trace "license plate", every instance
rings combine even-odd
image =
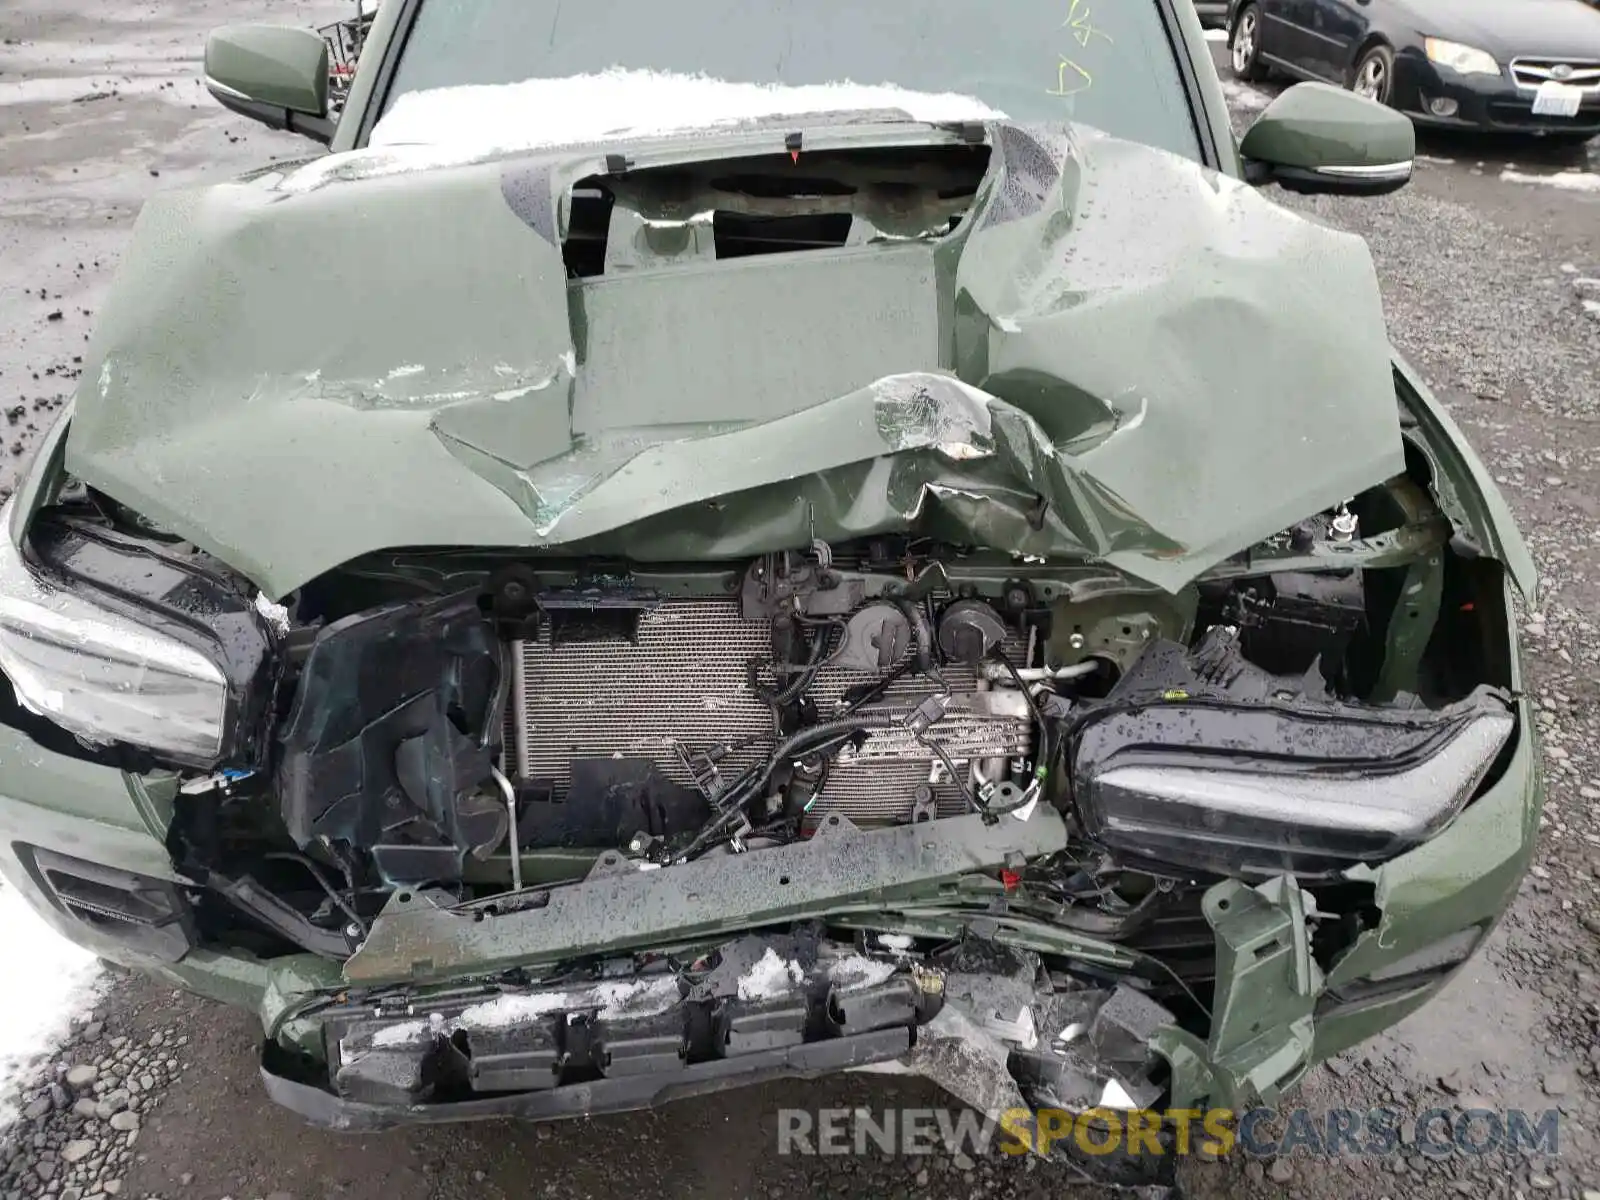
[[[1578,116],[1583,90],[1575,86],[1550,81],[1540,84],[1536,91],[1532,108],[1533,114],[1561,117],[1573,117]]]

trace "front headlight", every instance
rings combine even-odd
[[[1485,51],[1463,44],[1427,36],[1425,40],[1425,51],[1428,59],[1437,64],[1445,66],[1461,74],[1476,74],[1499,75],[1502,69],[1494,57]]]
[[[1285,841],[1307,848],[1385,851],[1417,844],[1433,834],[1468,801],[1513,730],[1515,721],[1508,711],[1474,717],[1437,750],[1413,765],[1387,772],[1374,763],[1361,770],[1338,770],[1323,762],[1294,771],[1252,769],[1248,761],[1234,768],[1138,763],[1107,769],[1094,778],[1107,834],[1137,838],[1141,832],[1183,829],[1202,840],[1215,831],[1236,847],[1252,842],[1251,831],[1268,835],[1256,848],[1276,851]]]
[[[1440,709],[1387,709],[1285,699],[1241,704],[1196,697],[1128,706],[1087,724],[1075,739],[1072,777],[1077,808],[1088,832],[1104,845],[1140,857],[1226,873],[1269,874],[1289,870],[1308,877],[1341,872],[1356,863],[1378,863],[1421,844],[1439,832],[1468,803],[1515,730],[1515,718],[1501,694],[1482,688],[1467,699]]]
[[[51,586],[30,568],[7,534],[9,503],[0,509],[0,669],[10,680],[20,704],[92,743],[126,742],[195,759],[213,758],[221,751],[227,709],[228,685],[223,670],[199,651],[70,592]]]

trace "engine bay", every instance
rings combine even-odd
[[[1175,594],[1137,581],[1104,564],[1054,561],[900,536],[771,552],[739,562],[669,564],[460,552],[392,553],[350,563],[275,605],[237,585],[202,553],[138,523],[96,493],[70,494],[36,521],[31,547],[53,570],[90,583],[133,554],[167,595],[202,596],[206,629],[226,631],[236,690],[229,744],[218,762],[180,772],[167,839],[176,868],[192,881],[199,933],[269,955],[300,949],[344,962],[394,895],[416,895],[440,906],[498,904],[582,878],[602,860],[639,872],[811,843],[821,828],[892,828],[962,818],[1023,821],[1042,804],[1067,819],[1071,853],[1009,869],[1063,926],[1105,937],[1137,937],[1217,878],[1266,879],[1286,871],[1337,890],[1352,864],[1379,862],[1427,839],[1469,802],[1513,734],[1503,657],[1476,635],[1500,594],[1486,564],[1451,545],[1451,525],[1422,486],[1402,476],[1232,558]]]

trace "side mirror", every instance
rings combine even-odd
[[[207,41],[204,60],[205,82],[208,90],[224,107],[274,128],[298,133],[325,144],[331,140],[336,123],[328,114],[330,53],[323,36],[309,29],[270,25],[235,25],[214,30]]]
[[[1246,132],[1239,146],[1248,182],[1259,185],[1274,181],[1291,192],[1379,196],[1397,190],[1411,179],[1415,154],[1415,132],[1410,119],[1374,101],[1326,84],[1307,82],[1291,86],[1270,103]]]

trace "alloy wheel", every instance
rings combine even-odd
[[[1258,16],[1254,9],[1250,9],[1242,16],[1236,29],[1232,49],[1232,66],[1236,72],[1243,73],[1250,69],[1254,59]]]
[[[1385,101],[1387,88],[1387,69],[1383,59],[1375,55],[1364,60],[1358,71],[1353,90],[1358,94],[1380,102]]]

